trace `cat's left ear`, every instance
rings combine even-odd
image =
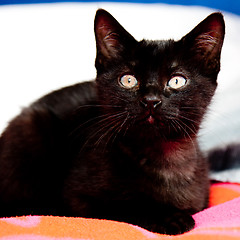
[[[192,31],[182,38],[183,43],[188,47],[196,59],[201,61],[209,71],[219,71],[220,67],[220,58],[225,32],[225,25],[222,13],[217,12],[210,15],[195,27]]]
[[[101,65],[115,60],[121,58],[124,54],[128,54],[132,46],[137,42],[118,22],[113,16],[103,9],[99,9],[96,13],[94,26],[96,41],[97,49],[96,66]]]

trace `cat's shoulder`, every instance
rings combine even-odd
[[[35,129],[42,125],[46,126],[49,125],[53,127],[58,120],[69,121],[77,110],[82,106],[90,105],[97,102],[96,90],[95,85],[96,85],[95,81],[87,81],[89,82],[84,82],[65,87],[51,92],[44,96],[40,98],[28,106],[23,108],[20,114],[18,115],[10,121],[6,130],[9,132],[12,130],[21,128],[22,126],[32,128],[30,129]]]
[[[85,82],[79,83],[69,86],[53,91],[39,99],[33,104],[41,104],[46,103],[50,105],[59,102],[63,103],[65,101],[73,103],[75,102],[80,103],[85,103],[86,101],[93,100],[96,98],[96,85],[95,81],[87,81]]]

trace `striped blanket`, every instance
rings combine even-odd
[[[0,219],[0,240],[87,240],[150,240],[167,240],[171,239],[182,240],[229,240],[240,239],[240,185],[231,183],[216,183],[211,185],[210,204],[209,208],[194,215],[194,217],[196,224],[195,228],[191,231],[182,235],[176,236],[169,236],[153,233],[139,227],[124,223],[106,220],[64,217],[42,216],[28,216]]]

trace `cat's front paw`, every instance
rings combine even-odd
[[[159,233],[164,234],[171,235],[175,235],[182,234],[189,231],[194,228],[195,224],[195,222],[191,215],[188,214],[184,212],[177,212],[164,217],[164,218],[159,221],[156,221],[154,224],[153,222],[145,225],[146,226],[142,226],[150,231]]]

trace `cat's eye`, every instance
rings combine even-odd
[[[185,84],[186,86],[187,81],[184,77],[180,76],[175,76],[173,77],[169,80],[167,85],[171,88],[176,89],[178,89],[184,86]]]
[[[120,81],[121,86],[123,86],[125,88],[130,89],[136,87],[138,84],[138,82],[136,78],[132,75],[125,75],[121,77],[119,83]]]

